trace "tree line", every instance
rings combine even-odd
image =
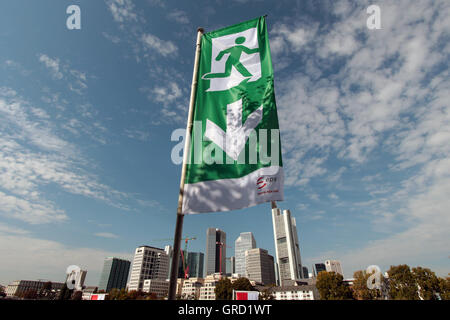
[[[391,266],[387,273],[387,278],[380,274],[380,288],[371,288],[367,285],[369,277],[374,274],[361,270],[354,272],[353,286],[344,281],[343,276],[334,272],[320,272],[317,277],[316,286],[322,300],[348,300],[352,299],[361,300],[375,300],[379,299],[400,300],[450,300],[450,277],[443,278],[437,277],[435,273],[428,268],[416,267],[411,269],[407,264],[402,265]]]

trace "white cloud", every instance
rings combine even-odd
[[[345,167],[340,167],[338,171],[328,176],[328,181],[331,182],[336,182],[340,180],[342,176],[343,173],[347,171],[347,168]]]
[[[368,30],[365,26],[366,16],[365,11],[366,5],[339,1],[333,7],[336,20],[322,28],[306,25],[298,37],[299,59],[290,55],[289,75],[277,82],[277,97],[287,178],[286,183],[315,194],[309,182],[323,175],[329,160],[336,158],[357,174],[362,173],[366,191],[372,199],[354,205],[354,209],[370,213],[368,228],[379,232],[383,237],[367,244],[361,244],[360,248],[336,253],[344,264],[344,270],[364,268],[371,264],[382,264],[409,263],[413,265],[448,255],[447,233],[450,229],[448,196],[450,183],[450,104],[450,86],[448,65],[449,49],[442,42],[449,36],[448,19],[450,8],[442,1],[423,1],[412,4],[407,1],[386,2],[381,5],[382,30]],[[296,47],[282,32],[274,33],[276,46],[271,45],[274,52],[274,64],[285,64],[284,55],[295,53]],[[391,164],[382,175],[367,170],[367,165],[375,162],[373,154],[386,156],[382,160],[392,158]],[[402,179],[396,185],[384,181],[391,172]],[[335,183],[343,172],[338,172],[327,180]],[[313,42],[301,35],[315,34]]]
[[[332,193],[328,195],[329,198],[333,200],[336,200],[340,198],[334,193]]]
[[[115,44],[117,44],[121,41],[119,37],[115,35],[110,35],[110,34],[106,32],[102,32],[102,35],[108,40]]]
[[[372,264],[377,264],[386,269],[391,265],[407,263],[412,266],[431,266],[435,260],[445,259],[448,255],[448,230],[450,230],[450,217],[448,213],[450,202],[448,195],[450,191],[450,168],[447,163],[445,168],[441,167],[446,173],[445,177],[433,177],[434,181],[418,194],[410,192],[415,195],[407,198],[404,213],[405,219],[409,221],[407,229],[382,239],[373,241],[359,249],[342,252],[341,258],[345,263],[348,270],[356,270],[364,268]],[[445,276],[448,272],[444,267],[436,270],[441,276]],[[414,186],[420,188],[424,187],[419,184]],[[380,224],[379,229],[384,227]]]
[[[67,219],[65,212],[57,207],[55,203],[44,198],[41,188],[50,184],[55,185],[67,192],[92,198],[102,201],[114,206],[126,209],[120,202],[127,196],[99,182],[97,176],[88,172],[84,167],[87,162],[82,158],[74,145],[59,137],[57,128],[49,121],[48,117],[42,117],[45,111],[39,109],[17,95],[13,89],[1,88],[0,94],[0,213],[30,223],[43,223],[63,221]],[[76,128],[77,120],[71,124]],[[101,125],[97,123],[97,128],[101,130]]]
[[[31,71],[23,67],[22,64],[19,63],[15,61],[9,59],[4,62],[5,66],[16,70],[23,76],[29,76],[31,73]]]
[[[130,0],[107,0],[106,3],[115,21],[121,23],[128,21],[135,21],[137,20],[137,16],[135,12],[134,11],[134,5],[132,1]]]
[[[0,266],[0,283],[7,284],[18,279],[29,280],[43,279],[59,282],[64,282],[66,268],[70,265],[78,265],[83,269],[88,270],[86,281],[86,285],[98,285],[105,258],[110,256],[121,257],[127,259],[132,259],[130,252],[115,252],[92,248],[73,247],[67,246],[55,241],[40,239],[26,234],[26,232],[21,232],[14,234],[3,232],[0,227],[0,255],[2,259]]]
[[[182,96],[182,92],[177,83],[175,82],[170,82],[165,86],[159,87],[159,86],[154,88],[151,92],[152,93],[155,100],[162,103],[167,104],[171,103]]]
[[[169,81],[163,86],[158,86],[151,88],[141,88],[140,91],[147,93],[148,100],[152,102],[156,102],[160,109],[160,120],[165,123],[173,123],[184,124],[186,120],[186,116],[188,107],[188,102],[185,95],[184,96],[183,91],[177,83],[173,81]]]
[[[111,239],[115,239],[119,238],[119,236],[115,234],[108,232],[101,232],[93,234],[98,237],[106,238]]]
[[[289,26],[283,23],[278,23],[272,28],[270,41],[271,53],[275,56],[286,55],[292,52],[297,53],[308,49],[307,44],[312,41],[315,40],[315,36],[317,31],[317,24],[310,24],[307,26],[306,22],[296,26]]]
[[[145,49],[158,52],[160,54],[165,57],[168,56],[173,56],[177,54],[178,49],[176,45],[171,41],[167,40],[168,41],[162,40],[156,36],[148,33],[145,34],[143,34],[141,39]]]
[[[128,138],[133,139],[144,142],[148,142],[149,140],[150,134],[148,131],[135,129],[126,129],[125,132],[125,134]]]
[[[190,22],[186,12],[176,9],[175,10],[171,12],[168,14],[168,18],[169,20],[173,20],[181,24],[187,24]]]
[[[17,197],[12,195],[8,195],[0,191],[0,213],[6,216],[24,221],[33,224],[56,222],[60,222],[67,219],[67,215],[61,210],[56,209],[54,205],[51,202],[39,199],[32,195],[30,200]],[[1,180],[5,180],[3,176]],[[12,186],[6,186],[7,188]]]
[[[0,223],[0,234],[25,235],[30,233],[29,231],[24,229],[15,227],[2,223]]]
[[[311,193],[313,194],[309,194],[307,195],[310,199],[315,201],[319,201],[320,197],[319,194],[315,193]]]
[[[69,72],[71,76],[71,81],[69,84],[69,89],[81,95],[83,91],[84,90],[88,88],[87,83],[86,85],[87,79],[86,73],[81,72],[77,70],[71,69]]]
[[[55,58],[53,59],[48,56],[44,54],[41,54],[39,57],[39,61],[45,64],[46,67],[50,69],[51,72],[53,77],[56,79],[61,79],[63,78],[63,74],[60,71],[60,63],[58,58]]]
[[[86,73],[70,68],[70,66],[66,64],[62,64],[58,58],[51,58],[45,54],[39,54],[39,61],[45,64],[45,65],[50,71],[54,79],[60,80],[64,78],[67,81],[69,89],[81,95],[83,90],[87,89],[87,77]]]

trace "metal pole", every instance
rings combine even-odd
[[[198,69],[201,46],[201,38],[203,34],[203,29],[198,27],[197,36],[194,67],[189,108],[184,151],[182,169],[178,202],[177,215],[174,239],[172,263],[171,265],[170,280],[168,298],[170,300],[175,300],[176,298],[177,277],[178,273],[179,256],[183,222],[184,215],[182,213],[183,193],[184,189],[187,161],[190,154],[191,134],[193,122],[193,115],[198,77]]]

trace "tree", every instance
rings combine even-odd
[[[440,296],[442,300],[450,300],[450,277],[446,277],[445,279],[443,278],[439,278],[439,288]]]
[[[121,289],[118,295],[118,296],[117,300],[127,300],[128,296],[128,294],[127,290],[123,288],[124,289]]]
[[[440,291],[440,283],[438,278],[433,271],[427,268],[417,267],[412,269],[412,272],[417,284],[418,288],[418,294],[420,299],[427,300],[437,300],[437,295]]]
[[[232,289],[237,290],[249,291],[253,291],[254,289],[249,280],[250,279],[244,278],[246,277],[242,277],[238,279],[232,284]]]
[[[320,294],[321,300],[341,300],[352,299],[352,293],[348,285],[343,282],[343,275],[333,272],[329,272],[323,271],[318,274],[317,279],[316,286]]]
[[[132,290],[128,292],[126,300],[136,300],[139,295],[139,292],[135,290]]]
[[[108,297],[109,300],[129,300],[129,298],[127,290],[122,288],[123,289],[121,289],[114,288],[110,290]]]
[[[75,300],[77,301],[82,300],[82,291],[75,291],[72,296],[71,299],[71,300]]]
[[[216,300],[232,300],[232,295],[233,287],[229,278],[221,278],[217,283],[215,288]]]
[[[25,299],[37,299],[38,295],[36,290],[34,289],[29,289],[25,291],[22,296]]]
[[[118,300],[119,294],[120,294],[120,290],[116,288],[114,288],[110,290],[108,297],[109,300]],[[99,292],[100,294],[100,291]]]
[[[60,291],[58,298],[58,300],[69,300],[71,297],[73,290],[68,289],[67,285],[65,282],[64,284]]]
[[[49,297],[50,294],[51,296],[52,290],[52,282],[50,281],[46,281],[48,282],[45,282],[40,290],[38,295],[40,298],[45,297]]]
[[[42,290],[47,291],[51,291],[52,289],[52,282],[50,281],[48,281],[44,283],[42,289]]]
[[[391,299],[396,300],[419,300],[418,291],[418,287],[414,275],[411,271],[409,266],[405,264],[406,265],[391,266],[387,273],[388,273],[389,277],[389,294]]]
[[[158,300],[157,294],[155,293],[150,293],[145,296],[145,300]]]
[[[381,298],[381,293],[379,289],[369,289],[367,285],[367,281],[372,273],[368,273],[365,271],[360,270],[355,272],[353,276],[354,278],[352,290],[354,299],[361,300],[372,300]],[[383,277],[381,275],[381,282],[383,281]]]
[[[272,293],[272,288],[276,286],[274,285],[270,285],[270,286],[265,288],[261,291],[259,296],[259,300],[273,300],[275,299]]]

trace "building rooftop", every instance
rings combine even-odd
[[[273,292],[295,291],[311,291],[316,290],[316,287],[312,285],[300,285],[298,286],[292,286],[274,287],[273,287],[269,289]]]
[[[137,248],[140,248],[144,247],[147,248],[154,249],[164,251],[164,249],[150,246],[146,245],[142,245]]]

